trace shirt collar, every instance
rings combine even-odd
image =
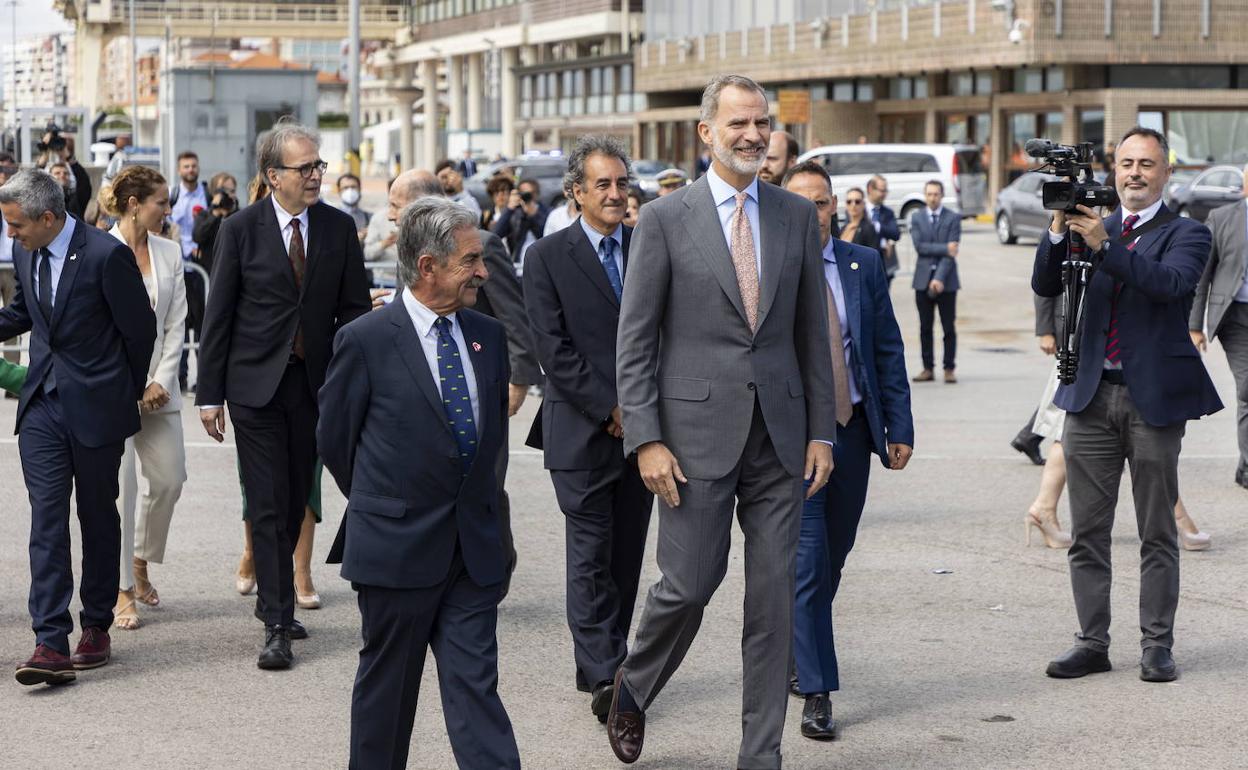
[[[284,230],[289,224],[292,219],[299,219],[304,234],[306,237],[308,226],[308,209],[306,208],[297,216],[286,211],[277,200],[275,196],[271,194],[269,197],[272,202],[279,224],[279,229]]]
[[[415,324],[418,333],[422,338],[428,336],[439,316],[413,296],[409,288],[404,287],[401,294],[402,300],[405,308]],[[453,328],[457,323],[457,317],[454,312],[445,317],[451,322]]]
[[[926,209],[929,217],[939,217],[943,212],[943,205],[933,211],[929,208]]]
[[[598,253],[601,246],[601,241],[605,238],[611,238],[615,240],[617,246],[622,246],[623,232],[623,224],[618,225],[615,231],[608,236],[605,236],[589,225],[585,220],[583,216],[577,218],[581,227],[585,233],[594,249],[595,253]]]
[[[50,253],[55,257],[63,259],[67,256],[76,222],[73,216],[67,214],[65,223],[60,232],[56,237],[47,247]]]
[[[715,205],[719,206],[730,199],[734,199],[738,192],[744,192],[757,204],[759,199],[758,180],[756,176],[745,190],[739,191],[720,177],[712,166],[706,174]]]
[[[1139,219],[1135,223],[1134,227],[1137,228],[1153,218],[1158,212],[1163,204],[1163,200],[1159,199],[1148,207],[1138,212],[1133,212],[1129,210],[1124,206],[1121,208],[1124,222],[1126,217],[1134,214],[1138,215]]]
[[[839,239],[835,237],[830,237],[827,244],[824,246],[822,254],[824,261],[833,265],[837,265],[836,249],[836,245]]]

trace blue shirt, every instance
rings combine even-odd
[[[605,236],[589,225],[582,217],[578,217],[580,225],[590,241],[596,255],[600,255],[601,242],[605,238],[610,238],[615,241],[614,260],[621,279],[623,281],[624,271],[622,256],[623,225],[618,225],[615,231],[609,236]]]
[[[60,279],[75,227],[75,220],[71,215],[66,215],[66,222],[61,231],[51,243],[46,247],[51,254],[50,264],[51,280],[51,295],[54,308]],[[40,258],[37,253],[32,268],[33,297],[37,300],[39,293],[38,278]]]
[[[203,210],[209,206],[203,186],[198,181],[192,190],[188,190],[181,186],[183,182],[179,180],[176,189],[181,188],[178,194],[178,200],[172,207],[171,221],[179,227],[179,235],[184,259],[190,259],[192,253],[196,247],[192,234],[194,221],[194,209],[197,205]]]
[[[843,351],[848,379],[848,385],[852,404],[859,404],[863,399],[857,384],[852,362],[851,351],[852,340],[848,321],[846,300],[835,253],[835,238],[830,238],[823,248],[824,269],[825,277],[835,301],[843,340]]]
[[[438,334],[434,324],[440,316],[423,304],[412,295],[409,289],[405,288],[402,291],[402,301],[411,318],[436,388],[438,384]],[[471,357],[456,313],[452,313],[445,317],[451,322],[451,334],[459,349],[470,398],[474,421],[479,427],[480,417],[477,383]]]
[[[736,209],[736,196],[739,191],[720,177],[712,166],[707,172],[706,176],[721,224],[726,242],[731,253],[733,221]],[[756,264],[761,282],[761,237],[758,198],[759,184],[756,176],[744,191],[747,195],[744,205],[745,213],[749,220],[753,240]]]

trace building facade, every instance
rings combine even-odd
[[[1067,143],[1089,141],[1101,149],[1137,122],[1166,132],[1176,165],[1248,162],[1248,3],[1238,0],[876,0],[646,0],[644,41],[635,52],[638,91],[644,92],[649,106],[637,115],[636,141],[643,155],[662,158],[690,168],[701,149],[695,131],[700,90],[716,73],[741,72],[764,84],[775,108],[780,91],[806,91],[811,101],[809,122],[784,125],[808,147],[865,140],[876,142],[965,142],[982,146],[992,195],[1031,164],[1022,151],[1028,138],[1043,137]]]
[[[29,37],[4,45],[4,106],[5,124],[11,126],[16,123],[16,110],[24,108],[73,106],[77,95],[74,86],[75,39],[72,33]]]

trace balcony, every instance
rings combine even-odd
[[[173,35],[179,37],[248,37],[271,36],[312,39],[332,39],[348,35],[349,10],[346,2],[199,2],[191,0],[135,0],[136,32],[141,36],[162,36],[168,23]],[[129,29],[128,0],[56,0],[56,8],[69,20],[77,19],[88,25],[109,27],[124,35]],[[361,36],[367,39],[392,39],[397,29],[407,26],[409,15],[409,5],[365,0],[360,5]]]

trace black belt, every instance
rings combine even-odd
[[[1115,385],[1125,385],[1125,381],[1124,374],[1122,369],[1117,369],[1103,368],[1101,379],[1104,382]]]

